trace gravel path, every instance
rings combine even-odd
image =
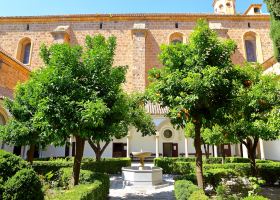
[[[164,187],[156,189],[152,188],[140,188],[142,189],[129,187],[124,187],[123,184],[121,176],[114,176],[110,177],[111,186],[110,189],[110,200],[122,200],[126,199],[131,200],[175,200],[174,193],[174,185],[173,176],[168,176],[164,175],[163,178],[165,182],[165,183]]]

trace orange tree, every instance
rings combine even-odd
[[[162,69],[152,69],[149,73],[150,86],[147,92],[149,97],[163,106],[169,107],[169,111],[167,115],[171,119],[171,123],[178,128],[185,128],[188,123],[194,124],[194,142],[196,153],[196,174],[199,188],[203,188],[202,152],[201,147],[201,131],[204,123],[211,121],[215,121],[224,115],[225,109],[230,104],[231,100],[234,96],[236,88],[235,81],[238,77],[238,71],[234,68],[231,60],[231,56],[236,48],[236,44],[231,40],[220,40],[215,32],[209,28],[206,21],[200,20],[197,24],[189,39],[189,44],[163,45],[161,48],[160,58],[163,65]]]
[[[119,66],[113,67],[116,44],[116,37],[110,37],[106,39],[101,34],[93,37],[87,36],[85,48],[78,46],[71,46],[67,44],[59,44],[53,45],[49,48],[43,46],[41,50],[41,55],[46,66],[36,74],[41,86],[40,95],[37,103],[36,118],[38,126],[47,127],[49,131],[53,133],[53,141],[64,141],[72,135],[76,138],[76,154],[74,159],[73,174],[73,181],[74,185],[78,184],[81,163],[84,151],[85,140],[88,140],[96,153],[97,159],[100,159],[102,153],[107,146],[101,147],[100,142],[104,141],[108,143],[115,136],[122,136],[127,133],[128,126],[133,125],[144,134],[152,134],[155,132],[151,117],[145,113],[140,100],[130,98],[124,93],[123,88],[127,67],[125,66]]]

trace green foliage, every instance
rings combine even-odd
[[[21,158],[11,153],[1,150],[0,151],[0,174],[1,180],[5,182],[6,181],[15,174],[22,169],[26,168],[30,168],[29,164]]]
[[[210,169],[205,171],[204,176],[205,178],[205,182],[213,186],[214,189],[219,185],[223,178],[224,179],[229,180],[234,177],[236,177],[240,174],[239,173],[232,169],[214,168],[216,169]]]
[[[150,97],[162,105],[170,107],[168,115],[175,126],[180,127],[185,127],[188,122],[192,122],[198,118],[209,120],[213,119],[218,113],[217,111],[228,105],[230,99],[232,98],[234,87],[233,81],[236,77],[237,72],[233,67],[230,55],[237,49],[235,43],[230,40],[219,40],[217,34],[209,28],[206,22],[202,20],[197,23],[194,31],[191,35],[188,44],[170,45],[162,45],[161,50],[160,59],[164,66],[162,69],[154,69],[149,72],[149,78],[151,82],[148,92]]]
[[[53,198],[55,200],[66,200],[64,199],[71,200],[106,200],[108,195],[108,193],[105,194],[105,189],[107,192],[107,188],[104,188],[102,183],[99,181],[95,181],[94,183],[90,184],[84,184],[76,186],[69,190],[64,192],[64,193]]]
[[[249,192],[248,190],[248,195],[251,196],[257,195],[261,190],[261,186],[264,185],[265,181],[261,179],[254,177],[249,177],[250,186],[251,190]]]
[[[175,196],[177,200],[188,200],[192,194],[196,191],[199,191],[199,188],[191,182],[186,180],[180,180],[175,182],[175,186],[174,192],[175,190]]]
[[[89,161],[84,161],[81,168],[85,170],[91,170],[91,171],[104,173],[111,174],[120,174],[122,170],[122,167],[126,167],[131,166],[131,159],[129,158],[121,158],[115,159],[115,158],[113,159],[105,159],[98,162],[87,160]]]
[[[260,177],[264,180],[265,180],[266,184],[270,185],[274,185],[276,182],[280,180],[280,163],[278,162],[274,163],[261,163],[257,164],[258,169],[258,173]]]
[[[277,0],[264,0],[264,1],[267,5],[269,12],[270,10],[271,18],[271,37],[273,41],[274,45],[274,50],[276,59],[279,61],[280,59],[280,25],[280,2]]]
[[[256,195],[252,196],[249,196],[245,198],[242,199],[244,200],[270,200],[267,198],[262,196]]]
[[[104,186],[104,187],[109,188],[110,183],[109,180],[109,176],[107,175],[102,173],[98,173],[87,170],[81,170],[80,173],[80,184],[88,184],[93,183],[97,180],[101,181]],[[71,180],[72,176],[72,169],[70,168],[63,168],[59,170],[59,178],[58,176],[59,186],[61,187],[68,188],[70,185]]]
[[[44,195],[42,191],[42,186],[40,181],[37,175],[34,170],[30,169],[23,169],[19,171],[12,177],[6,182],[4,186],[5,190],[3,194],[3,200],[11,200],[9,199],[18,200],[28,200],[32,199],[37,200],[42,200],[44,199]]]
[[[209,200],[209,197],[205,195],[204,191],[202,190],[198,190],[196,191],[195,191],[190,195],[189,200]]]
[[[11,120],[4,126],[0,126],[0,139],[4,141],[8,144],[19,146],[34,145],[40,145],[43,147],[51,143],[52,139],[51,134],[45,125],[38,126],[37,119],[38,103],[38,99],[41,92],[41,87],[36,76],[36,72],[31,72],[30,78],[27,82],[18,84],[15,90],[14,96],[14,100],[5,99],[5,106],[13,116]]]
[[[122,158],[104,159],[99,162],[97,162],[93,159],[89,158],[84,158],[81,165],[81,168],[85,170],[89,170],[95,172],[105,173],[110,174],[117,174],[121,173],[121,168],[124,167],[131,166],[131,159],[129,158]],[[44,161],[34,161],[32,166],[35,171],[40,174],[45,175],[49,172],[54,172],[54,173],[58,172],[61,168],[68,168],[73,166],[73,161],[69,161],[62,159],[56,159],[58,160]]]

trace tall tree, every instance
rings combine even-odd
[[[73,177],[74,185],[78,184],[80,168],[84,150],[85,141],[88,140],[95,151],[98,160],[106,147],[100,147],[100,142],[104,141],[108,143],[113,136],[127,134],[128,124],[137,125],[125,111],[131,113],[129,99],[123,91],[123,85],[125,81],[127,66],[113,67],[116,44],[116,37],[110,37],[106,40],[101,34],[93,37],[87,36],[84,48],[77,46],[72,47],[67,44],[58,44],[54,45],[49,48],[42,46],[41,54],[46,66],[39,74],[43,90],[40,95],[38,115],[39,123],[48,124],[58,140],[64,140],[72,135],[76,138],[76,152],[73,169]],[[143,134],[152,134],[154,129],[150,117],[145,122],[137,127],[143,130]],[[142,110],[138,105],[137,109]]]
[[[228,123],[225,129],[229,138],[236,140],[245,145],[248,151],[248,155],[251,162],[251,169],[252,175],[256,175],[256,165],[255,161],[256,157],[256,150],[260,139],[267,140],[274,140],[278,138],[280,134],[280,87],[279,80],[272,74],[263,75],[261,67],[257,67],[248,65],[239,69],[244,76],[243,84],[239,88],[236,98],[232,101],[232,108],[230,113],[227,117],[228,119]]]
[[[231,40],[220,40],[215,32],[209,28],[207,22],[200,20],[197,24],[189,39],[189,44],[163,45],[161,49],[160,59],[164,67],[160,69],[153,69],[150,73],[150,79],[151,83],[148,93],[151,98],[164,106],[170,107],[167,116],[171,118],[172,124],[178,128],[184,128],[188,122],[193,123],[195,135],[194,142],[196,153],[196,174],[199,188],[203,188],[202,154],[201,145],[201,129],[205,121],[215,120],[221,114],[220,110],[228,105],[234,93],[234,80],[237,73],[233,67],[231,56],[236,48],[236,44]]]
[[[35,100],[38,98],[38,94],[40,94],[40,88],[37,84],[36,77],[32,73],[29,82],[18,84],[15,91],[15,96],[13,100],[5,99],[5,105],[6,107],[12,115],[12,118],[8,121],[6,125],[0,127],[0,138],[7,143],[12,145],[19,146],[25,146],[29,145],[30,147],[27,154],[27,160],[32,164],[36,145],[43,147],[51,143],[51,137],[43,126],[39,127],[36,122],[37,101]],[[44,132],[44,134],[41,133]]]
[[[271,37],[273,41],[274,47],[275,58],[279,61],[280,61],[280,1],[278,0],[264,0],[264,1],[267,5],[269,11],[271,15]]]

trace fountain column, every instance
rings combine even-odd
[[[156,158],[160,157],[159,156],[159,132],[156,132],[156,137],[155,135],[156,139]]]
[[[130,150],[131,152],[130,147],[130,136],[131,138],[130,132],[128,132],[127,139],[127,156],[126,154],[127,158],[130,158]]]

